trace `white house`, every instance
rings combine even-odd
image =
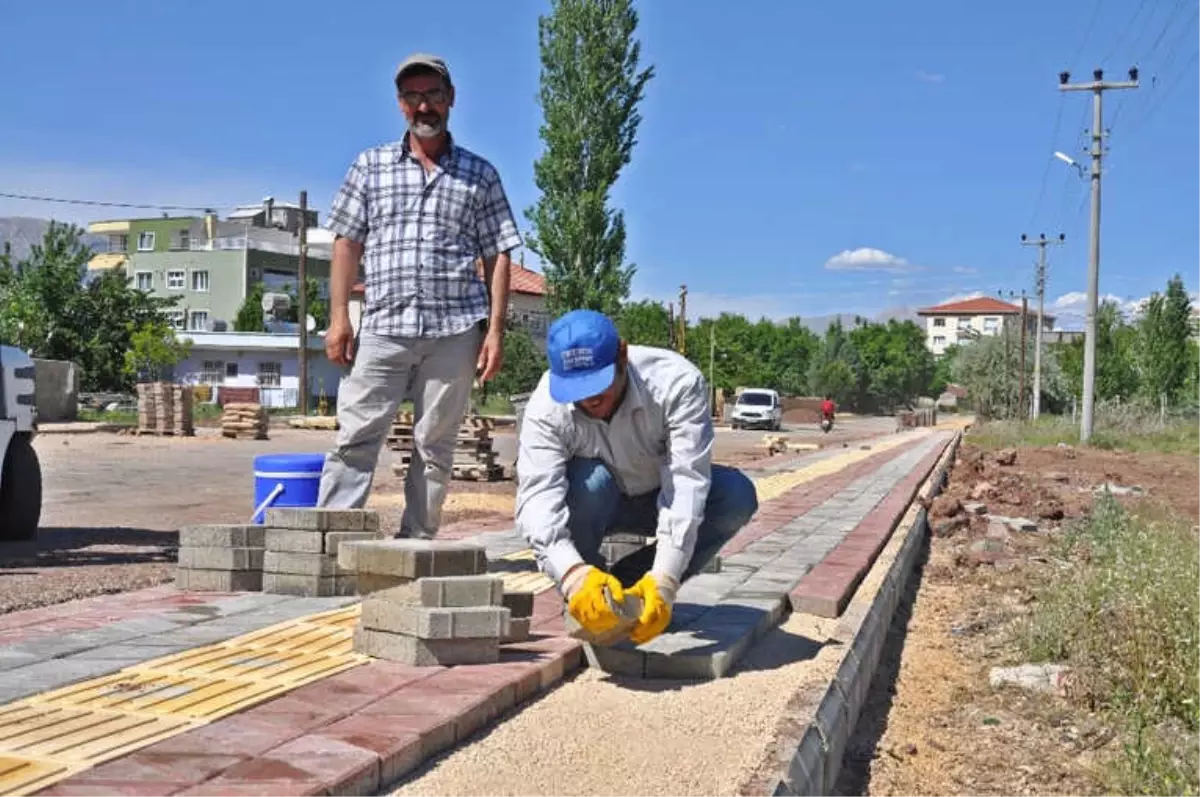
[[[214,387],[258,387],[262,405],[270,407],[296,407],[299,403],[299,338],[298,334],[203,332],[178,333],[181,340],[192,342],[189,356],[174,367],[175,381],[191,385],[208,384]],[[345,368],[329,362],[324,353],[324,339],[321,333],[309,334],[308,344],[309,352],[308,362],[310,407],[322,392],[333,403]]]
[[[998,335],[1007,326],[1015,326],[1019,332],[1021,307],[989,297],[980,297],[961,301],[944,304],[919,310],[917,315],[925,320],[927,348],[939,357],[950,345],[962,345],[977,337]],[[1026,327],[1028,334],[1036,334],[1037,319],[1036,308],[1027,313]],[[1054,315],[1043,314],[1043,331],[1053,329]]]

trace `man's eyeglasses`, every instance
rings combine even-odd
[[[410,107],[415,108],[419,107],[423,101],[427,102],[432,105],[443,104],[448,98],[448,94],[446,90],[441,88],[436,88],[425,92],[413,90],[402,92],[400,96],[404,103]]]

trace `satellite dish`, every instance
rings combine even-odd
[[[316,322],[314,317],[309,313],[306,317],[306,330],[309,332],[313,332],[316,327]]]

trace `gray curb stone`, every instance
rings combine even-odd
[[[791,737],[782,760],[777,762],[778,771],[766,785],[766,793],[777,795],[822,795],[831,793],[839,775],[846,745],[854,730],[876,671],[891,621],[912,571],[921,544],[930,531],[926,510],[915,504],[919,509],[882,582],[873,596],[851,601],[840,621],[836,634],[846,645],[835,675],[815,705],[810,704],[806,715],[784,718],[785,725],[803,732],[785,734]],[[947,470],[961,442],[963,432],[957,432],[948,444],[922,488],[926,498],[931,499],[940,493],[947,480]]]

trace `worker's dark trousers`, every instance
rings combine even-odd
[[[602,460],[578,458],[570,461],[567,466],[569,527],[573,543],[586,562],[603,569],[607,566],[599,550],[604,537],[616,532],[643,534],[651,538],[655,537],[658,521],[658,489],[636,497],[624,494]],[[706,504],[704,521],[699,526],[696,545],[683,579],[689,578],[701,569],[751,519],[758,507],[756,490],[752,481],[739,470],[714,464],[711,469],[711,484]],[[653,562],[655,547],[651,546],[627,557],[613,567],[613,574],[628,587],[649,571]]]

